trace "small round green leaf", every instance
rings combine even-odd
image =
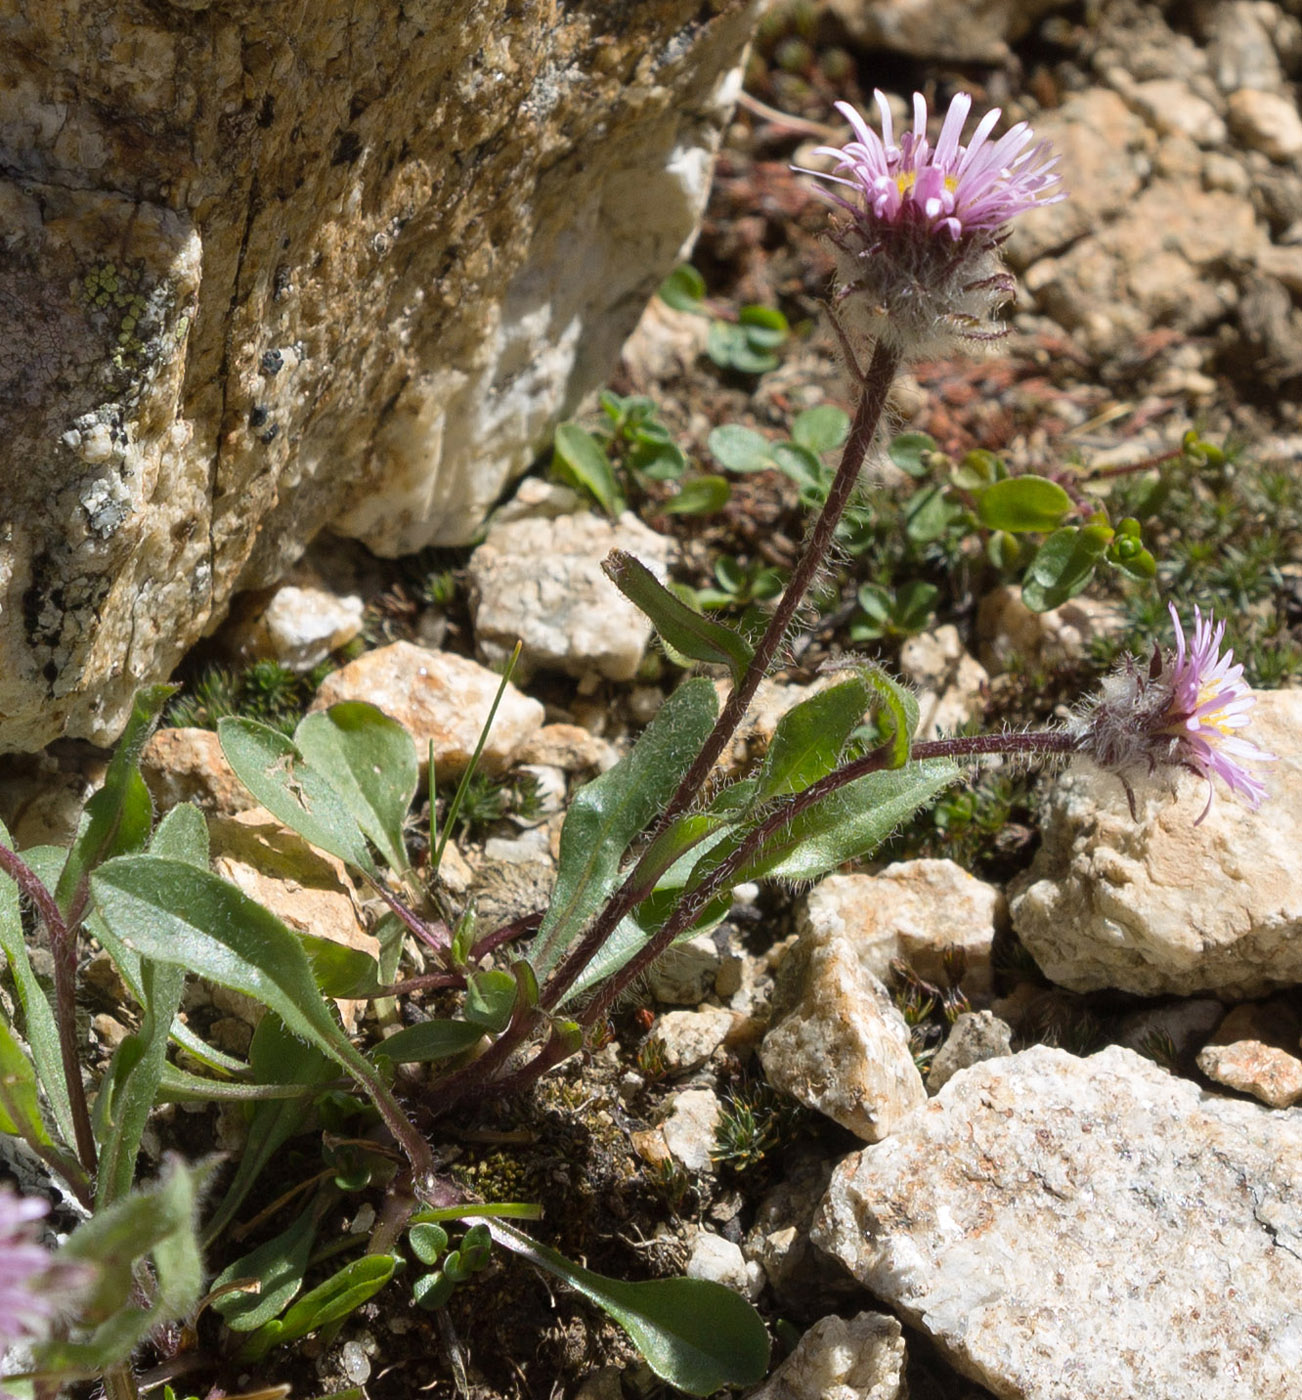
[[[800,446],[812,452],[820,454],[840,447],[848,437],[850,426],[849,416],[842,410],[833,405],[821,405],[801,412],[792,422],[792,439]]]
[[[987,528],[1006,531],[1010,533],[1045,532],[1056,529],[1071,509],[1071,499],[1061,486],[1045,478],[1029,475],[997,481],[977,493],[977,510],[980,523]]]
[[[894,464],[915,479],[920,479],[928,475],[928,468],[923,455],[936,451],[937,445],[934,439],[925,433],[911,432],[899,435],[893,439],[888,448],[888,455]]]
[[[433,1311],[445,1305],[450,1299],[455,1289],[455,1282],[442,1271],[437,1271],[424,1275],[413,1282],[413,1295],[419,1307],[428,1311]]]
[[[446,1250],[449,1239],[447,1231],[438,1223],[420,1223],[411,1227],[408,1237],[413,1252],[421,1263],[433,1266]]]
[[[718,462],[729,470],[740,473],[747,473],[765,470],[773,466],[773,453],[769,442],[757,432],[737,424],[726,424],[713,430],[707,440],[708,449]]]
[[[690,312],[699,312],[701,301],[705,294],[705,283],[699,271],[689,264],[681,264],[661,284],[658,290],[659,298],[673,309]]]
[[[731,488],[726,478],[718,475],[703,475],[684,482],[678,493],[660,507],[665,514],[681,514],[700,515],[717,513],[727,502],[731,493]]]

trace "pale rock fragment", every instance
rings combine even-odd
[[[558,671],[581,678],[591,673],[622,682],[635,676],[652,630],[650,621],[607,578],[600,565],[613,548],[634,554],[663,583],[672,546],[626,511],[616,523],[589,512],[555,516],[529,516],[492,524],[485,539],[470,558],[469,575],[476,644],[481,655],[495,664],[507,659],[518,640],[524,645],[517,672],[525,679],[536,670]]]
[[[1177,79],[1157,78],[1135,84],[1126,94],[1147,122],[1163,135],[1185,136],[1201,145],[1213,147],[1222,144],[1227,135],[1225,123],[1212,104],[1192,91],[1187,84]]]
[[[605,772],[618,761],[618,753],[610,743],[578,725],[562,723],[544,725],[521,745],[518,760],[525,765],[543,765],[557,768],[570,775],[590,771],[596,773]]]
[[[683,1075],[703,1064],[723,1042],[733,1027],[734,1016],[731,1011],[718,1007],[703,1006],[698,1011],[672,1011],[657,1017],[648,1038],[658,1042],[664,1073],[671,1077]]]
[[[659,1130],[670,1154],[687,1170],[699,1172],[709,1170],[722,1108],[719,1097],[711,1089],[689,1089],[676,1094],[671,1101],[670,1111]]]
[[[476,662],[452,653],[430,651],[403,641],[368,652],[326,678],[310,705],[315,712],[342,700],[367,700],[404,726],[414,741],[421,773],[424,778],[431,741],[438,781],[459,777],[470,761],[502,679]],[[521,748],[542,726],[544,707],[509,683],[503,694],[480,759],[482,771],[498,774],[511,765]]]
[[[707,1230],[699,1230],[693,1238],[684,1271],[687,1277],[716,1282],[753,1301],[758,1298],[764,1287],[764,1274],[759,1265],[746,1260],[741,1249],[736,1243]]]
[[[769,1082],[871,1143],[882,1139],[927,1096],[912,1056],[909,1030],[882,983],[865,968],[849,938],[832,938],[822,942],[801,938],[779,968],[773,1023],[761,1046],[760,1057]]]
[[[1064,5],[1064,0],[937,0],[828,0],[828,7],[863,49],[888,49],[918,58],[956,59],[965,62],[1000,64],[1008,59],[1010,42],[1029,32],[1043,16]]]
[[[1012,1043],[1012,1029],[988,1010],[975,1013],[965,1012],[957,1017],[946,1040],[932,1060],[928,1070],[926,1083],[930,1093],[934,1094],[960,1071],[975,1064],[1010,1054]]]
[[[715,977],[721,965],[722,955],[713,937],[708,933],[701,933],[673,944],[647,971],[647,983],[656,1001],[666,1004],[696,1006],[713,990]]]
[[[1002,894],[950,860],[921,859],[892,864],[877,874],[827,875],[804,899],[796,915],[801,936],[816,942],[842,936],[852,943],[862,966],[882,981],[888,980],[893,961],[901,960],[927,981],[945,984],[956,957],[963,970],[959,984],[969,996],[987,995],[991,986],[990,953],[997,927],[1006,917]]]
[[[366,928],[359,895],[342,860],[312,846],[262,808],[258,807],[231,816],[213,815],[208,820],[213,869],[249,897],[270,910],[294,932],[330,941],[378,960],[379,942]],[[346,999],[337,1000],[347,1030],[353,1031],[366,1002]],[[219,1003],[229,989],[214,988],[214,1001]]]
[[[900,669],[902,676],[916,687],[919,710],[918,739],[929,739],[955,733],[971,720],[980,718],[984,711],[984,697],[989,678],[984,667],[964,650],[956,628],[950,623],[931,631],[909,638],[900,649]]]
[[[1058,665],[1065,661],[1080,661],[1088,656],[1092,642],[1117,633],[1125,624],[1124,614],[1112,603],[1081,596],[1045,613],[1035,613],[1022,602],[1020,585],[1002,585],[981,599],[977,614],[978,655],[981,663],[992,676],[1006,672],[1015,658],[1030,666]]]
[[[883,1313],[863,1312],[848,1320],[834,1315],[822,1319],[806,1331],[790,1356],[783,1362],[763,1386],[752,1393],[749,1400],[904,1400],[906,1393],[904,1373],[906,1350],[901,1326],[896,1319]]]
[[[339,596],[323,588],[287,584],[277,588],[265,607],[241,626],[231,640],[242,656],[252,659],[272,659],[296,672],[307,672],[361,633],[365,604],[356,594]]]
[[[1272,1108],[1286,1108],[1302,1099],[1302,1061],[1297,1054],[1302,1018],[1285,997],[1261,1003],[1246,1003],[1232,1009],[1218,1027],[1214,1036],[1197,1057],[1198,1068],[1212,1080],[1236,1090],[1251,1094]]]
[[[814,1242],[840,1259],[866,1287],[935,1341],[958,1371],[1000,1396],[1028,1400],[1233,1400],[1302,1398],[1302,1314],[1302,1114],[1213,1096],[1116,1046],[1087,1059],[1039,1046],[962,1072],[885,1142],[848,1157],[836,1171],[813,1228]]]
[[[1283,80],[1283,73],[1273,31],[1277,31],[1284,17],[1277,6],[1257,0],[1222,0],[1209,11],[1208,54],[1211,73],[1221,91],[1231,96],[1239,89],[1278,90]]]
[[[1260,151],[1274,161],[1289,162],[1302,154],[1302,118],[1298,112],[1296,102],[1278,93],[1243,88],[1229,95],[1228,106],[1230,123],[1236,137],[1251,149]]]
[[[231,815],[257,807],[257,801],[235,774],[223,755],[218,735],[214,731],[192,727],[160,728],[150,737],[141,755],[141,771],[153,799],[160,811],[165,812],[183,802],[194,802],[205,810]]]
[[[1293,834],[1302,826],[1302,690],[1259,692],[1246,737],[1279,760],[1258,770],[1269,794],[1257,812],[1219,786],[1203,824],[1194,825],[1208,798],[1207,780],[1181,769],[1149,776],[1142,768],[1130,775],[1139,817],[1132,819],[1121,780],[1080,757],[1055,780],[1042,814],[1043,844],[1026,875],[1009,891],[1013,926],[1048,978],[1076,992],[1111,987],[1142,995],[1215,993],[1233,1001],[1302,982],[1302,857]]]

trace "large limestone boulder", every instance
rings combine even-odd
[[[239,588],[268,585],[327,524],[387,555],[468,539],[509,478],[525,467],[558,417],[608,372],[623,338],[696,225],[758,0],[646,0],[634,6],[586,0],[564,6],[457,0],[267,6],[246,0],[112,0],[69,19],[66,5],[38,0],[0,15],[0,455],[6,509],[0,527],[0,750],[35,749],[63,731],[105,742],[118,732],[134,687],[165,675]]]

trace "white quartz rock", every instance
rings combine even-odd
[[[1295,836],[1302,823],[1302,690],[1259,692],[1246,736],[1278,759],[1257,769],[1269,795],[1256,813],[1219,785],[1205,821],[1194,825],[1207,799],[1207,781],[1188,772],[1131,775],[1139,818],[1132,819],[1121,780],[1080,758],[1058,778],[1043,813],[1043,845],[1025,878],[1011,891],[1010,912],[1017,932],[1048,978],[1077,992],[1111,987],[1142,995],[1218,993],[1237,1001],[1302,981],[1302,851]]]
[[[1302,1113],[1212,1097],[1129,1051],[1112,1047],[1086,1060],[1043,1046],[963,1071],[886,1141],[847,1158],[836,1171],[812,1230],[814,1243],[837,1256],[864,1285],[935,1340],[962,1373],[1009,1400],[1242,1400],[1246,1397],[1298,1400],[1302,1393]]]

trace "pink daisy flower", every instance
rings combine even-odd
[[[1124,776],[1127,769],[1144,763],[1151,771],[1160,765],[1179,765],[1193,770],[1208,781],[1208,801],[1194,825],[1200,824],[1210,810],[1217,776],[1255,810],[1266,795],[1265,785],[1244,763],[1271,762],[1276,758],[1239,735],[1256,700],[1230,650],[1220,653],[1226,627],[1196,609],[1192,642],[1187,640],[1174,605],[1168,605],[1177,637],[1175,651],[1156,649],[1146,674],[1129,657],[1103,682],[1100,694],[1081,709],[1068,725],[1078,748],[1121,775],[1134,814],[1134,796]]]
[[[992,315],[1013,294],[1013,283],[997,256],[1009,220],[1024,210],[1063,199],[1054,154],[1044,142],[1032,146],[1033,133],[1021,122],[996,141],[990,135],[1001,113],[996,108],[981,118],[966,146],[960,141],[973,103],[968,93],[954,97],[933,148],[926,135],[927,107],[921,94],[914,94],[914,128],[896,140],[887,98],[876,92],[882,130],[879,136],[849,104],[836,103],[857,137],[844,146],[818,148],[837,163],[831,172],[801,171],[831,185],[818,191],[848,217],[834,222],[828,238],[836,252],[838,288],[831,305],[832,318],[853,374],[860,349],[883,342],[903,357],[943,354],[950,339],[991,340],[1004,333]]]
[[[1195,607],[1193,641],[1188,645],[1174,604],[1168,606],[1175,629],[1177,648],[1172,662],[1171,695],[1166,711],[1164,731],[1176,740],[1179,760],[1211,780],[1214,774],[1256,809],[1267,794],[1263,782],[1243,766],[1243,762],[1270,762],[1274,757],[1234,733],[1248,724],[1255,698],[1243,680],[1243,665],[1234,663],[1232,649],[1219,654],[1226,623],[1215,624]],[[1210,791],[1204,817],[1212,800]]]
[[[1034,132],[1022,121],[995,142],[989,139],[1002,111],[994,108],[981,118],[966,147],[959,141],[973,103],[970,94],[959,93],[952,101],[933,149],[926,136],[927,106],[922,94],[913,94],[914,127],[895,142],[891,111],[883,92],[874,92],[883,130],[880,137],[854,108],[844,101],[835,104],[858,138],[842,147],[819,147],[816,153],[836,160],[835,172],[804,172],[854,191],[853,201],[836,194],[827,196],[862,219],[866,217],[883,224],[909,224],[957,240],[971,231],[994,231],[1028,208],[1063,200],[1056,156],[1045,141],[1031,147]]]

